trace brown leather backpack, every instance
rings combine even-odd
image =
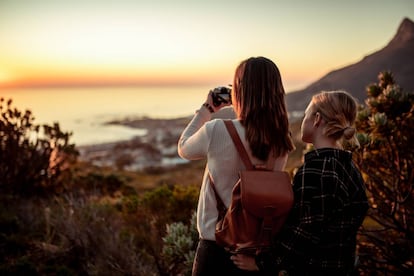
[[[258,168],[253,166],[233,124],[231,120],[223,120],[246,168],[247,169],[239,172],[240,177],[233,189],[232,193],[231,204],[227,210],[216,190],[211,177],[210,182],[213,188],[216,198],[219,214],[215,234],[216,242],[224,247],[233,253],[256,254],[262,251],[267,250],[271,247],[272,240],[282,227],[293,204],[293,195],[291,179],[288,173],[283,171],[273,171],[275,158],[271,156],[268,161],[265,167]]]

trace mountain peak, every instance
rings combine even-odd
[[[396,34],[392,40],[390,41],[389,45],[393,44],[394,45],[400,45],[414,39],[414,22],[408,18],[404,18],[400,25]]]
[[[398,28],[398,30],[387,46],[367,56],[358,62],[330,72],[304,89],[293,93],[288,93],[286,98],[289,111],[303,111],[314,93],[323,90],[345,90],[349,92],[362,103],[366,98],[366,86],[377,81],[378,72],[389,71],[394,75],[396,81],[403,89],[409,93],[414,93],[414,57],[414,22],[407,18],[404,18]]]

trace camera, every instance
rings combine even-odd
[[[219,86],[221,87],[217,87],[212,90],[212,95],[213,105],[217,107],[224,103],[226,104],[231,103],[231,88],[223,86]]]

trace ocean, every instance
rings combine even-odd
[[[166,119],[183,117],[193,114],[195,110],[199,108],[204,101],[208,92],[211,87],[203,86],[190,86],[155,87],[107,87],[63,88],[7,89],[0,90],[0,97],[13,100],[13,106],[22,111],[27,109],[32,111],[36,124],[51,124],[57,121],[63,131],[73,133],[71,142],[79,146],[126,140],[146,133],[146,129],[134,129],[122,126],[104,124],[110,121],[141,117],[162,118]]]

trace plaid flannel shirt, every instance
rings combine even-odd
[[[273,273],[275,269],[286,269],[290,275],[346,275],[353,267],[355,255],[357,232],[362,223],[368,208],[368,204],[363,180],[359,171],[355,166],[352,160],[352,154],[346,151],[328,148],[311,151],[305,155],[305,161],[294,177],[293,186],[295,202],[287,221],[281,232],[276,238],[276,245],[270,261]],[[262,263],[266,262],[262,259]]]

